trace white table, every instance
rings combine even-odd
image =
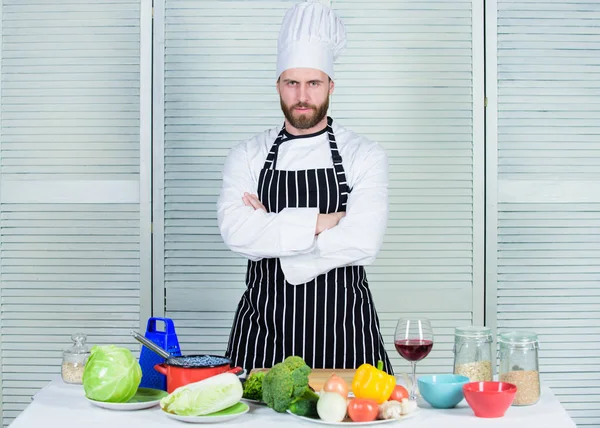
[[[135,427],[152,428],[178,427],[182,428],[194,426],[168,418],[158,406],[147,410],[125,412],[101,409],[89,403],[85,398],[82,386],[65,384],[60,378],[53,381],[34,396],[33,401],[10,426],[10,428],[34,428],[38,427],[53,428],[131,428]],[[491,427],[504,428],[527,427],[562,428],[573,428],[577,427],[549,388],[543,387],[540,401],[534,406],[509,408],[503,418],[493,419],[476,418],[464,400],[454,409],[443,410],[430,408],[426,403],[419,402],[421,410],[418,415],[404,420],[382,425],[391,427],[400,426],[408,428],[468,428]],[[298,427],[323,427],[323,425],[302,421],[289,414],[280,414],[265,406],[251,405],[250,411],[244,415],[231,421],[210,425],[224,428],[241,426],[263,428]]]

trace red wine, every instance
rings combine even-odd
[[[396,340],[395,345],[397,352],[405,359],[409,361],[419,361],[427,356],[431,351],[434,343],[430,340],[409,339],[407,340]]]

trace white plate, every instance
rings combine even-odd
[[[183,416],[170,413],[162,410],[164,414],[173,419],[189,423],[211,423],[224,422],[241,416],[249,411],[249,405],[239,402],[229,408],[209,415],[201,416]]]
[[[266,406],[266,404],[265,402],[253,399],[242,398],[241,401],[242,401],[258,405],[262,405]]]
[[[398,422],[411,417],[416,416],[420,412],[420,408],[417,408],[416,410],[408,414],[403,416],[399,419],[377,420],[366,422],[353,422],[348,418],[347,418],[340,422],[330,422],[319,419],[300,416],[294,414],[287,409],[287,412],[297,418],[314,423],[326,425],[345,426],[349,427],[375,425],[389,423]]]
[[[111,410],[126,411],[130,411],[146,409],[159,405],[160,399],[169,394],[167,392],[160,390],[148,388],[139,388],[134,397],[125,403],[116,403],[95,401],[86,397],[87,400],[92,404],[98,407]]]

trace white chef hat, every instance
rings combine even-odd
[[[278,40],[277,78],[286,70],[292,68],[312,68],[324,71],[332,80],[334,77],[334,63],[346,44],[346,32],[343,23],[330,8],[322,4],[317,0],[308,0],[296,5],[287,11],[282,23]]]

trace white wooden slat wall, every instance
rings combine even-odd
[[[419,363],[420,374],[453,370],[453,327],[483,322],[483,286],[481,264],[474,263],[482,252],[483,232],[481,173],[476,169],[483,165],[483,133],[477,134],[482,128],[483,90],[483,50],[474,43],[483,27],[483,10],[474,1],[390,1],[335,0],[332,5],[344,22],[349,35],[348,48],[340,58],[336,71],[336,89],[332,101],[332,115],[343,124],[381,144],[387,152],[390,166],[390,217],[384,245],[376,263],[366,269],[379,313],[387,349],[397,371],[408,372],[410,365],[398,355],[393,346],[393,334],[399,316],[430,316],[436,336],[434,349],[428,358]]]
[[[182,348],[187,353],[205,352],[224,353],[235,309],[244,287],[245,260],[230,252],[223,243],[216,224],[216,203],[220,185],[222,167],[229,149],[236,143],[283,121],[275,88],[274,73],[277,35],[282,16],[296,0],[281,0],[250,2],[166,0],[155,4],[155,27],[164,21],[164,53],[155,50],[156,77],[164,73],[164,80],[156,82],[155,90],[160,92],[164,84],[164,111],[159,100],[155,100],[155,118],[159,117],[155,131],[155,162],[164,157],[164,178],[156,175],[158,189],[164,188],[164,193],[155,194],[155,264],[164,263],[163,268],[157,267],[154,279],[155,301],[164,296],[164,306],[154,308],[156,313],[163,311],[174,320]],[[160,115],[164,115],[164,130],[160,126]],[[164,136],[163,149],[156,153],[161,143]],[[162,31],[160,27],[155,33],[160,37]],[[164,68],[159,62],[164,54]],[[157,40],[156,45],[160,47],[163,41]],[[160,257],[161,246],[165,256]]]
[[[87,333],[91,344],[120,344],[136,351],[138,347],[129,334],[130,329],[140,327],[140,311],[145,317],[151,308],[142,302],[150,300],[149,275],[150,237],[149,208],[149,194],[143,193],[151,184],[140,184],[140,174],[148,181],[149,163],[140,168],[141,159],[150,152],[150,141],[145,139],[146,148],[140,149],[140,57],[140,1],[65,0],[60,2],[44,0],[2,0],[1,106],[0,173],[0,303],[1,401],[3,425],[10,423],[30,401],[32,395],[60,372],[62,350],[71,345],[70,334],[80,331]],[[151,30],[151,11],[149,7],[146,28]],[[151,67],[147,54],[143,67]]]
[[[409,370],[393,349],[393,331],[399,315],[427,315],[432,318],[437,337],[432,355],[421,363],[421,373],[452,369],[453,326],[483,322],[482,262],[474,263],[483,253],[482,176],[483,161],[482,118],[476,111],[483,112],[483,11],[477,1],[447,2],[371,1],[345,0],[332,3],[346,24],[349,35],[348,47],[337,66],[336,91],[332,99],[331,115],[342,124],[382,143],[389,155],[391,167],[391,216],[386,241],[378,262],[367,270],[380,314],[384,337],[398,371]],[[220,173],[229,149],[239,141],[282,122],[274,76],[277,35],[283,14],[295,1],[202,1],[169,0],[155,5],[156,43],[155,60],[164,59],[164,66],[156,64],[155,161],[164,155],[164,174],[156,175],[155,248],[164,252],[164,265],[155,270],[155,302],[165,295],[165,305],[153,308],[174,319],[184,351],[224,353],[235,307],[244,289],[245,260],[227,250],[217,230],[215,206],[220,185]],[[481,48],[476,47],[473,39],[481,39]]]
[[[497,321],[498,330],[521,329],[537,332],[540,336],[540,367],[542,378],[554,391],[579,426],[600,426],[600,420],[600,231],[600,55],[599,3],[584,1],[499,0],[492,6],[497,13],[498,140],[497,225]]]

